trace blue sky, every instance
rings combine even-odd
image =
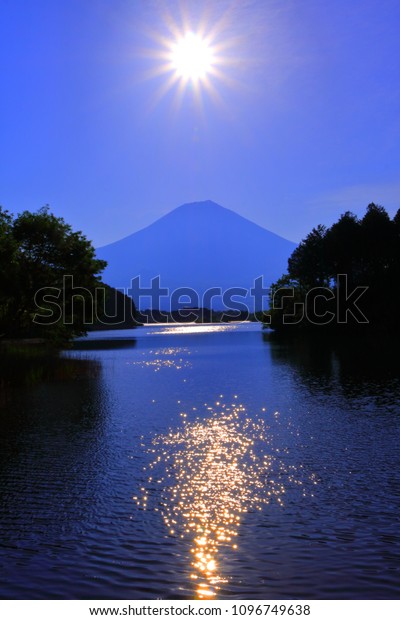
[[[209,1],[139,0],[0,0],[0,204],[14,213],[47,205],[100,246],[144,227],[182,203],[210,199],[291,240],[299,241],[318,223],[330,224],[347,208],[361,215],[370,201],[379,202],[393,215],[400,206],[400,5],[399,0],[215,0]],[[190,82],[182,92],[177,81],[167,90],[171,74],[163,70],[163,53],[176,34],[201,28],[216,49],[215,74],[209,77],[211,88],[201,85],[197,92]]]

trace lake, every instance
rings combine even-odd
[[[0,416],[0,594],[1,598],[155,599],[229,599],[400,598],[400,458],[400,377],[396,343],[383,347],[379,341],[352,345],[305,341],[279,342],[255,324],[147,326],[130,331],[92,333],[72,350],[63,352],[57,363],[73,365],[73,372],[45,375],[36,384],[13,386],[11,395],[1,401]]]

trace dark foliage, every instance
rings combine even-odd
[[[319,225],[301,242],[288,260],[288,273],[271,286],[270,310],[265,317],[265,323],[278,330],[291,326],[300,329],[324,328],[330,330],[340,328],[358,329],[368,327],[393,330],[398,327],[398,313],[400,298],[398,287],[400,272],[400,209],[392,220],[383,207],[370,203],[362,220],[347,211],[329,229]]]
[[[39,337],[55,341],[65,341],[86,331],[97,311],[97,302],[95,293],[100,284],[100,273],[107,266],[105,262],[97,259],[92,245],[81,232],[74,232],[64,220],[53,215],[45,206],[36,213],[26,211],[15,217],[0,208],[0,335],[4,338]]]
[[[98,307],[97,320],[94,322],[93,329],[98,330],[121,329],[130,329],[136,327],[139,323],[136,319],[136,308],[132,298],[126,295],[121,291],[104,284],[104,288],[99,290],[98,301]]]

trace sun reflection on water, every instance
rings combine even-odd
[[[193,582],[197,598],[211,599],[216,597],[222,585],[229,581],[229,575],[224,574],[222,557],[238,548],[237,537],[243,513],[258,510],[273,499],[282,506],[285,489],[283,478],[287,482],[295,482],[296,472],[286,467],[272,446],[270,429],[264,418],[253,418],[248,415],[244,406],[237,401],[229,405],[218,400],[213,406],[204,404],[208,417],[189,420],[186,413],[181,414],[183,421],[181,428],[154,439],[152,450],[155,459],[150,466],[152,473],[148,481],[162,490],[161,512],[166,526],[170,535],[190,541],[190,578]],[[147,504],[147,497],[144,502],[144,508]]]
[[[192,365],[190,361],[186,359],[191,353],[186,347],[169,347],[155,350],[151,350],[142,354],[143,359],[127,362],[128,365],[153,368],[154,372],[159,372],[163,368],[172,368],[178,370],[185,368],[190,368]]]
[[[191,323],[189,324],[177,324],[169,326],[169,325],[164,328],[152,333],[155,335],[164,334],[162,335],[188,334],[186,335],[199,334],[209,333],[216,332],[223,332],[227,331],[231,332],[237,329],[239,324],[235,324],[231,323],[227,324],[210,324],[204,323],[199,324]]]

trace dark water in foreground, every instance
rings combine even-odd
[[[400,384],[398,363],[378,344],[343,348],[314,343],[278,344],[263,335],[258,325],[226,327],[140,328],[131,332],[103,333],[97,337],[125,338],[117,343],[99,343],[63,354],[86,370],[18,390],[0,407],[0,597],[5,598],[113,598],[136,599],[173,598],[400,598],[400,484],[399,461],[400,429]]]

